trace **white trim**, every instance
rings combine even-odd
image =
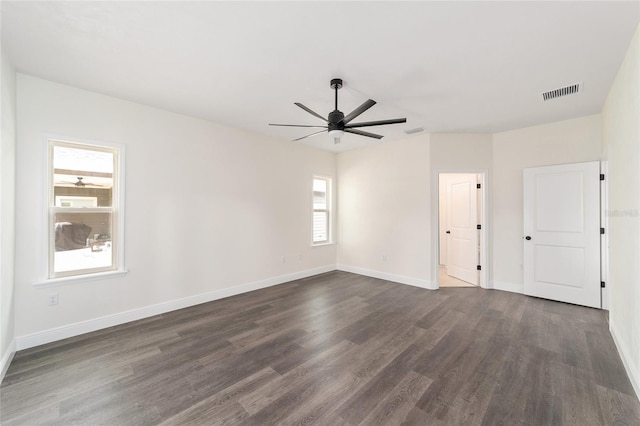
[[[10,343],[7,349],[0,360],[0,383],[2,382],[8,369],[15,354],[16,350],[16,341],[14,338]]]
[[[630,361],[632,360],[631,353],[625,344],[624,346],[624,340],[620,339],[618,329],[610,318],[609,326],[610,332],[628,376],[634,390],[636,394],[636,398],[640,399],[640,371],[638,371],[636,366]]]
[[[609,274],[609,220],[607,215],[609,207],[609,190],[608,161],[600,161],[600,173],[605,175],[605,179],[600,181],[600,204],[601,208],[600,213],[600,226],[605,229],[605,233],[601,235],[600,242],[600,257],[601,265],[600,280],[605,282],[605,287],[601,289],[601,309],[608,310],[609,308],[609,292],[608,292]]]
[[[21,350],[79,335],[172,311],[244,293],[335,270],[335,264],[319,267],[269,278],[262,280],[191,296],[131,310],[51,329],[27,335],[16,337],[15,342],[16,350]]]
[[[402,284],[409,285],[425,289],[433,290],[437,289],[433,282],[423,279],[399,275],[363,268],[342,264],[338,264],[336,268],[338,270],[357,274],[382,279],[388,281],[396,282]]]
[[[61,202],[65,200],[76,201],[91,201],[91,205],[87,207],[97,208],[97,196],[80,196],[60,195],[55,196],[54,207],[63,207]],[[81,208],[81,206],[72,206],[76,208]]]
[[[319,247],[332,245],[337,244],[334,242],[325,242],[323,243],[319,243],[311,244],[311,247]]]
[[[103,279],[108,279],[120,277],[126,275],[128,271],[126,270],[113,270],[115,271],[100,272],[81,275],[76,275],[64,277],[49,279],[33,284],[36,287],[52,287],[79,283]]]
[[[497,281],[493,281],[492,288],[496,290],[506,291],[516,293],[524,294],[524,283],[519,283],[521,284],[516,283]]]

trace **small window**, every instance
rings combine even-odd
[[[49,171],[50,181],[48,203],[49,279],[117,270],[120,266],[118,254],[121,250],[122,242],[119,236],[121,212],[122,208],[119,204],[119,175],[120,150],[114,147],[49,140]]]
[[[331,178],[315,177],[313,181],[313,238],[312,240],[313,244],[320,244],[330,242],[330,205],[331,183]]]

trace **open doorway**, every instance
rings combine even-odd
[[[438,268],[437,281],[440,287],[479,287],[485,282],[482,268],[484,261],[483,247],[484,243],[484,215],[483,195],[484,173],[438,173],[438,241],[437,264]]]

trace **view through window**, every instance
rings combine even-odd
[[[313,181],[313,236],[312,243],[317,244],[325,243],[329,242],[329,216],[329,198],[331,179],[325,178],[315,177]]]
[[[117,212],[117,179],[118,149],[109,147],[72,143],[59,141],[49,141],[51,182],[49,198],[49,228],[50,236],[49,277],[53,278],[113,270],[117,269],[117,237],[115,216]]]

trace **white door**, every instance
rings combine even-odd
[[[477,177],[474,173],[464,175],[452,175],[447,185],[447,259],[446,266],[448,275],[478,286],[478,258],[477,203]]]
[[[524,292],[528,295],[597,308],[601,308],[600,287],[600,247],[599,162],[581,163],[524,169]]]

